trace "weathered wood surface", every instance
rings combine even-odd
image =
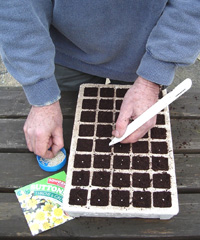
[[[195,153],[200,152],[200,119],[172,119],[171,122],[173,141],[174,152],[177,153],[183,152],[186,153]],[[0,127],[1,131],[0,138],[0,147],[1,151],[5,150],[20,151],[28,151],[26,145],[23,130],[23,126],[26,119],[0,119]],[[64,119],[63,125],[64,135],[65,147],[69,150],[71,139],[73,122],[73,118],[71,119]]]
[[[147,238],[162,239],[166,238],[175,239],[192,239],[193,237],[200,236],[200,194],[179,194],[179,201],[180,211],[178,215],[169,220],[147,219],[124,219],[102,218],[77,218],[49,231],[44,232],[34,238],[42,239],[51,237],[55,239],[60,239],[58,235],[64,239],[95,239],[99,238],[104,240],[112,238],[119,239],[143,239]],[[4,238],[4,236],[17,238],[31,236],[31,235],[21,210],[14,194],[10,193],[0,193],[0,237]]]
[[[3,118],[18,117],[26,117],[30,110],[30,106],[27,101],[24,93],[21,88],[16,88],[0,88],[0,118],[5,117]],[[170,105],[170,113],[172,118],[177,117],[184,117],[195,118],[200,117],[200,97],[198,93],[200,92],[200,88],[195,85],[186,93]],[[73,117],[75,112],[76,103],[77,97],[77,92],[71,92],[67,94],[62,93],[62,96],[60,101],[62,109],[63,115],[65,117]]]
[[[10,118],[15,117],[13,118],[21,117],[25,117],[28,115],[31,106],[29,104],[21,87],[1,87],[0,90],[0,118]],[[76,103],[77,97],[78,92],[68,92],[68,94],[61,94],[61,105],[62,111],[64,116],[71,117],[73,117],[75,112]]]
[[[23,126],[25,122],[25,119],[0,119],[0,127],[1,131],[0,138],[0,151],[16,151],[20,152],[24,151],[27,152],[28,150],[26,144],[24,135],[23,130]],[[68,152],[71,140],[72,131],[73,123],[73,119],[64,119],[63,123],[64,133],[63,131],[64,136],[64,140],[66,149]]]
[[[30,153],[0,153],[0,163],[1,167],[0,182],[0,190],[6,192],[13,192],[13,190],[29,184],[36,181],[49,176],[49,173],[43,171],[39,168],[34,154]],[[175,154],[175,159],[176,173],[178,189],[180,193],[185,192],[200,192],[200,154]],[[66,165],[62,170],[66,171]],[[22,170],[19,166],[23,166],[23,172]]]

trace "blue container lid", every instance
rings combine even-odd
[[[42,170],[49,172],[54,172],[59,170],[65,165],[67,160],[66,157],[66,151],[63,147],[54,158],[50,159],[45,159],[37,155],[36,154],[36,158],[38,162],[38,163]]]

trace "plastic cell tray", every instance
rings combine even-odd
[[[132,218],[136,217],[143,218],[152,218],[169,219],[179,212],[176,179],[170,122],[169,111],[167,107],[158,114],[155,127],[148,132],[145,136],[136,143],[130,144],[124,144],[118,143],[110,147],[108,145],[112,138],[112,134],[115,124],[125,92],[129,89],[130,85],[113,85],[91,84],[83,84],[80,88],[77,104],[67,172],[66,185],[64,193],[63,208],[68,214],[74,217],[86,216],[91,217],[101,217]],[[163,90],[161,95],[165,95],[167,91]]]

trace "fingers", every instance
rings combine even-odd
[[[121,142],[122,143],[132,143],[136,142],[140,139],[153,127],[154,127],[154,126],[156,122],[156,116],[154,117],[147,122],[133,133]]]
[[[57,154],[60,149],[64,147],[63,132],[62,128],[58,129],[55,130],[55,134],[54,135],[50,137],[43,132],[35,133],[33,134],[31,129],[27,129],[25,125],[24,130],[25,136],[28,149],[30,149],[28,150],[35,153],[35,154],[40,156],[44,158],[52,158]]]
[[[131,119],[133,119],[133,113],[131,104],[128,103],[126,99],[125,98],[122,104],[118,118],[115,125],[115,130],[112,132],[113,136],[118,137],[116,138],[122,137],[125,132],[127,127],[130,122]]]
[[[48,147],[49,150],[51,148],[53,144],[53,141],[52,136],[49,140]]]
[[[63,129],[62,128],[58,128],[60,129],[57,129],[53,135],[53,143],[51,147],[52,148],[52,152],[54,155],[55,156],[58,152],[60,149],[64,147],[63,133]]]
[[[34,149],[34,153],[42,157],[43,158],[47,159],[55,157],[55,156],[64,145],[64,143],[62,133],[62,129],[58,130],[57,128],[57,133],[49,138],[45,133],[38,134],[34,139],[31,144],[33,145],[32,149]],[[59,135],[58,133],[59,131]]]
[[[118,138],[122,136],[124,135],[122,134],[124,134],[129,122],[129,120],[127,119],[122,119],[124,118],[120,119],[118,116],[118,119],[116,123],[116,128],[112,133],[112,135]]]
[[[31,138],[29,136],[28,132],[28,128],[26,124],[26,121],[23,129],[25,136],[27,146],[30,152],[33,152],[33,146],[32,148]]]

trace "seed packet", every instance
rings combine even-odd
[[[18,189],[15,192],[23,212],[31,232],[33,236],[64,223],[67,221],[74,219],[62,211],[62,206],[63,194],[65,185],[66,173],[63,171],[43,179]]]

